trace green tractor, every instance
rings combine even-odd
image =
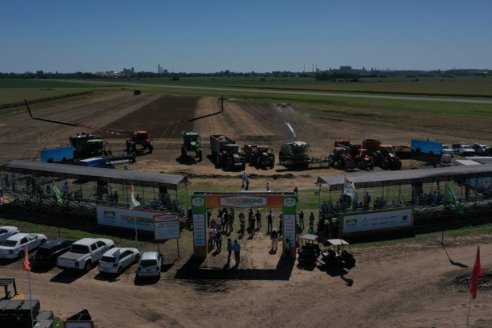
[[[110,154],[110,152],[105,149],[105,143],[101,136],[91,134],[81,133],[83,134],[78,134],[69,138],[70,145],[74,148],[74,159],[82,159],[104,155]]]
[[[183,142],[181,148],[181,155],[183,158],[188,156],[186,152],[195,152],[195,156],[194,158],[198,161],[202,161],[202,152],[201,147],[200,136],[198,132],[190,131],[184,131],[182,132]]]

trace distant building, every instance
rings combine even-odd
[[[340,66],[339,70],[342,71],[349,72],[347,71],[352,71],[352,67],[348,65],[346,66]]]

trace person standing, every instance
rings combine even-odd
[[[278,239],[279,236],[276,229],[277,228],[273,228],[273,231],[271,233],[271,241],[272,239],[271,251],[272,253],[277,251]]]
[[[245,227],[245,215],[242,211],[239,215],[240,225],[240,234],[243,235],[244,235]]]
[[[304,214],[302,210],[299,213],[299,223],[300,227],[302,230],[303,231],[305,226],[304,225]]]
[[[242,177],[242,182],[241,189],[245,188],[243,189],[245,190],[249,190],[249,178],[245,171],[244,170]]]
[[[232,249],[234,252],[235,258],[235,262],[236,268],[239,265],[240,261],[240,253],[241,247],[237,240],[234,240],[234,244],[233,244]]]
[[[249,233],[252,233],[254,230],[254,223],[255,225],[253,210],[251,209],[249,209],[248,216],[248,227]]]
[[[262,225],[261,224],[261,214],[259,210],[257,210],[255,215],[256,219],[256,225],[258,230],[261,229]]]
[[[217,230],[216,235],[216,252],[219,253],[221,252],[222,238],[222,234],[221,230]]]
[[[273,218],[272,211],[270,210],[267,217],[267,234],[271,233],[272,232],[273,224]]]
[[[311,211],[309,218],[309,230],[311,234],[314,230],[314,221],[315,219],[313,211]]]
[[[279,216],[279,225],[278,234],[281,235],[282,235],[283,227],[283,216],[282,212]]]
[[[231,256],[232,250],[232,242],[230,238],[228,238],[226,247],[228,254],[228,258],[227,262],[229,265]]]
[[[270,189],[270,184],[268,180],[266,183],[266,191],[268,192],[272,191]]]

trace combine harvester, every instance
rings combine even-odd
[[[309,154],[309,144],[302,141],[298,141],[294,130],[290,124],[286,122],[285,123],[293,135],[294,141],[285,143],[282,144],[279,154],[279,165],[286,167],[288,169],[297,169],[301,170],[311,168],[315,168],[330,167],[331,160],[327,157],[311,157]]]

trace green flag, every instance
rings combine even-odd
[[[464,206],[456,200],[455,194],[454,193],[452,189],[448,183],[445,184],[445,189],[444,198],[446,203],[449,204],[454,205],[458,213],[463,214],[464,212]]]
[[[54,193],[55,198],[58,205],[62,205],[63,203],[63,199],[62,194],[60,190],[56,185],[54,180],[53,178],[53,182],[52,189]]]
[[[446,183],[445,186],[445,192],[444,197],[447,204],[457,205],[456,204],[456,199],[453,191],[448,183]]]

